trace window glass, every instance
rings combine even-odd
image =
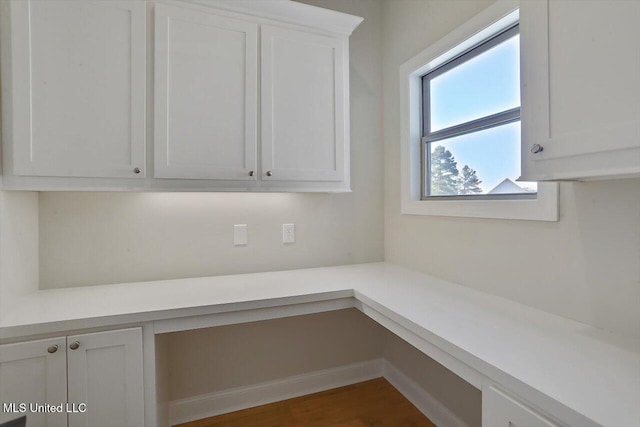
[[[516,181],[520,174],[520,121],[429,143],[428,194],[434,196],[517,194],[531,194],[536,192],[537,187],[536,183],[524,183]]]
[[[521,145],[520,132],[519,28],[516,24],[423,76],[423,133],[424,154],[423,198],[448,197],[491,196],[495,198],[524,197],[536,198],[537,184],[519,182]]]
[[[429,88],[429,107],[430,133],[446,128],[520,106],[519,49],[519,37],[517,33],[508,39],[478,55],[473,57],[438,75],[428,80]]]

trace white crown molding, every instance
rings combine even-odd
[[[326,31],[348,36],[360,25],[364,18],[289,0],[181,0],[186,3],[190,3],[267,19],[280,22],[314,28],[319,30]]]

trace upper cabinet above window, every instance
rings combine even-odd
[[[522,89],[522,178],[527,180],[600,179],[636,175],[640,174],[640,1],[521,0],[520,13]]]
[[[363,18],[291,1],[169,0],[165,1],[115,0],[1,0],[2,34],[3,190],[258,191],[338,192],[350,191],[349,152],[349,36]]]

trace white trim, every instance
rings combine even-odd
[[[531,220],[557,221],[559,216],[558,209],[558,197],[559,191],[557,183],[539,183],[537,199],[493,200],[479,200],[425,201],[421,200],[421,161],[420,146],[421,142],[420,119],[421,92],[420,77],[430,70],[438,66],[482,40],[519,20],[518,5],[517,0],[499,0],[452,32],[400,66],[400,82],[401,156],[401,213],[405,214]]]
[[[234,13],[238,13],[282,23],[298,25],[348,36],[360,25],[364,18],[328,9],[289,0],[273,0],[269,1],[255,0],[184,0],[180,3],[190,3],[195,5],[214,8]],[[164,4],[172,1],[163,0]]]
[[[384,373],[384,378],[390,383],[415,406],[419,410],[437,426],[456,427],[468,427],[468,425],[445,406],[426,390],[395,366],[385,360],[383,365]]]
[[[381,358],[298,375],[282,379],[171,401],[169,405],[169,415],[170,425],[174,425],[232,412],[357,383],[377,378],[384,377],[422,413],[437,425],[451,427],[468,427],[468,425],[454,414],[426,390],[385,359]]]
[[[384,359],[376,359],[344,366],[306,373],[282,379],[202,395],[169,402],[169,418],[172,425],[183,423],[257,406],[327,390],[381,377],[384,370]]]

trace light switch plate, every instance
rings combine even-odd
[[[248,241],[248,237],[247,224],[235,224],[234,227],[234,246],[240,246],[247,245]]]
[[[282,239],[283,243],[295,243],[295,224],[283,224],[282,231]]]

